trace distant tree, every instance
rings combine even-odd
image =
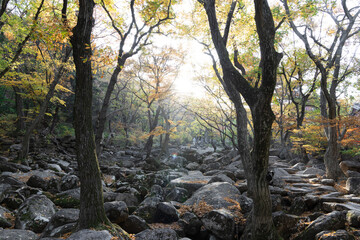
[[[328,140],[328,146],[324,158],[327,178],[328,177],[336,180],[344,175],[339,167],[340,151],[340,146],[339,142],[342,138],[339,134],[339,125],[337,109],[337,92],[338,86],[355,70],[349,66],[344,67],[342,63],[345,57],[343,55],[346,45],[351,37],[356,36],[360,31],[360,26],[358,23],[360,12],[358,5],[348,9],[346,0],[341,0],[341,6],[338,5],[339,1],[335,1],[331,4],[326,1],[316,1],[309,3],[297,5],[288,4],[288,0],[284,0],[283,3],[288,18],[288,22],[295,33],[305,46],[306,51],[308,55],[314,63],[320,73],[321,97],[321,113],[323,118],[327,120],[327,124],[325,124],[325,130]],[[328,19],[328,27],[321,24],[312,24],[320,18],[324,18]],[[326,40],[322,34],[325,28],[327,35]],[[301,21],[301,26],[297,25],[295,20]],[[329,24],[332,19],[333,24]],[[296,9],[297,15],[293,9]],[[318,15],[321,11],[321,16]]]

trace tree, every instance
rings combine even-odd
[[[66,15],[66,5],[64,4],[61,14],[62,14],[61,18],[62,20],[63,26],[54,26],[60,29],[59,31],[54,30],[55,34],[53,34],[47,38],[46,46],[49,56],[52,53],[49,53],[50,49],[54,50],[54,48],[63,50],[63,55],[60,54],[61,57],[60,64],[54,63],[54,77],[52,81],[49,85],[48,91],[40,107],[39,113],[37,115],[26,130],[22,143],[22,147],[18,154],[18,160],[22,160],[26,159],[29,151],[29,147],[30,137],[33,131],[42,120],[44,117],[49,103],[52,97],[54,96],[55,90],[63,75],[66,69],[65,65],[69,59],[71,52],[71,48],[68,43],[66,39],[68,39],[68,29]],[[38,48],[41,49],[39,45],[38,43]],[[52,40],[51,44],[48,43]],[[58,54],[54,54],[55,56]],[[65,43],[62,42],[65,41]]]
[[[76,84],[74,110],[74,124],[76,140],[76,153],[79,170],[79,175],[81,184],[80,201],[80,212],[78,226],[81,229],[96,227],[102,224],[110,224],[105,213],[103,199],[103,193],[101,179],[101,175],[95,149],[95,145],[91,114],[92,90],[91,43],[90,41],[92,29],[94,22],[93,15],[93,11],[95,4],[93,0],[80,0],[79,3],[80,4],[77,23],[73,30],[73,34],[70,41],[73,49],[73,56],[76,69]]]
[[[291,10],[287,0],[283,2],[290,26],[298,37],[304,44],[307,53],[318,69],[320,73],[321,95],[321,114],[328,122],[325,126],[325,130],[328,140],[328,146],[324,158],[326,169],[326,174],[328,178],[337,179],[344,176],[339,166],[340,152],[340,146],[339,142],[341,138],[338,132],[339,128],[337,109],[337,97],[336,92],[337,88],[353,70],[347,66],[342,70],[343,53],[346,41],[360,32],[360,27],[356,24],[360,13],[358,6],[348,9],[346,0],[341,0],[341,8],[335,4],[329,4],[323,1],[323,7],[313,5],[309,6],[305,5],[295,6],[300,9],[300,13],[306,20],[305,27],[300,28],[295,24],[296,14]],[[312,24],[315,19],[315,14],[319,11],[323,12],[323,16],[333,20],[334,24],[326,31],[333,40],[329,41],[322,39],[323,35],[314,35],[316,25]],[[318,30],[321,33],[322,25],[320,25]],[[341,13],[335,14],[335,10]],[[313,3],[322,3],[316,1]]]
[[[251,239],[277,239],[279,238],[276,232],[272,219],[270,194],[266,180],[266,176],[268,168],[268,161],[272,124],[274,120],[274,115],[271,108],[271,103],[272,97],[276,83],[276,70],[280,61],[282,54],[277,53],[274,46],[275,34],[276,29],[270,8],[267,1],[259,0],[255,0],[255,19],[258,36],[261,55],[259,76],[255,84],[252,85],[236,67],[238,60],[234,58],[234,65],[231,60],[226,45],[232,16],[229,12],[223,36],[220,32],[218,20],[216,16],[215,0],[197,0],[203,5],[207,15],[213,43],[217,52],[222,69],[224,82],[231,84],[240,92],[251,109],[254,131],[254,139],[251,152],[246,142],[239,143],[239,152],[245,164],[246,171],[250,173],[248,179],[248,183],[249,189],[252,189],[252,196],[254,203],[251,226]],[[232,3],[236,6],[236,0]]]

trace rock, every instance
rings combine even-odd
[[[131,234],[136,234],[150,228],[145,221],[145,220],[135,215],[130,215],[122,225],[121,223],[121,227],[127,232]]]
[[[315,220],[300,234],[293,240],[295,240],[314,239],[316,234],[320,233],[321,231],[330,230],[336,230],[341,229],[345,227],[345,223],[346,213],[345,211],[339,212],[341,211],[335,211],[328,214],[320,216],[320,217]]]
[[[179,219],[177,211],[173,205],[169,203],[165,202],[160,202],[157,206],[157,210],[156,210],[154,222],[161,223],[170,223],[175,222]]]
[[[26,183],[28,186],[36,188],[39,188],[46,191],[48,187],[48,181],[47,181],[40,177],[36,175],[32,175],[28,180]]]
[[[278,233],[285,239],[289,239],[292,234],[296,232],[297,232],[297,224],[300,220],[301,218],[297,216],[293,215],[286,214],[281,211],[277,211],[279,212],[274,212],[272,215],[274,223]]]
[[[291,213],[296,215],[300,215],[306,211],[307,211],[307,206],[303,198],[301,197],[295,197],[291,205],[290,212]]]
[[[53,215],[50,220],[43,232],[42,237],[60,237],[61,233],[65,233],[67,232],[62,232],[60,227],[68,225],[69,226],[75,226],[76,222],[78,221],[79,215],[79,210],[77,209],[61,209]]]
[[[9,216],[12,216],[12,213],[7,209],[1,206],[0,207],[0,227],[3,228],[10,228],[12,225],[11,220],[10,222]]]
[[[339,230],[335,231],[323,231],[317,234],[316,233],[315,240],[355,240],[355,238],[349,234],[346,230]]]
[[[9,162],[8,159],[0,158],[0,172],[12,172],[14,173],[19,171],[24,172],[28,172],[32,169],[31,168],[21,164],[17,164],[12,162]]]
[[[186,201],[188,199],[189,195],[188,191],[184,188],[178,187],[174,187],[167,195],[165,198],[166,201],[176,201],[182,203]]]
[[[10,240],[8,239],[15,240],[37,240],[38,238],[37,234],[36,234],[33,232],[28,230],[12,229],[2,229],[4,230],[0,230],[0,240]]]
[[[189,170],[195,170],[199,169],[200,165],[199,164],[195,162],[190,162],[192,163],[187,164],[185,168]]]
[[[154,229],[152,230],[148,229],[139,233],[135,235],[135,239],[138,240],[177,240],[178,238],[176,233],[173,229],[165,228],[160,228],[158,229]]]
[[[360,162],[356,161],[341,161],[339,165],[343,172],[346,174],[346,172],[350,170],[351,171],[360,172]]]
[[[171,168],[175,169],[176,168],[183,168],[187,163],[188,162],[187,159],[181,156],[171,155],[173,156],[169,156],[163,163],[170,167]]]
[[[214,176],[213,176],[208,183],[211,184],[209,183],[218,182],[227,182],[231,184],[234,184],[235,183],[232,179],[227,176],[223,174],[219,174]]]
[[[183,229],[185,234],[188,236],[192,236],[193,237],[197,235],[200,231],[201,227],[203,224],[195,214],[190,212],[185,212],[182,217],[178,222],[180,226],[182,226]]]
[[[13,187],[15,188],[24,186],[24,183],[11,176],[5,175],[1,175],[0,178],[0,184],[8,184]]]
[[[199,171],[190,171],[188,175],[175,179],[170,181],[170,186],[177,187],[185,188],[189,193],[190,194],[194,193],[195,191],[204,186],[210,181],[211,177],[207,176],[205,176]]]
[[[350,226],[357,228],[360,228],[360,209],[358,210],[352,210],[348,211],[346,216],[347,222],[348,222]]]
[[[306,169],[306,167],[304,163],[296,163],[295,165],[291,167],[291,169],[299,171],[302,171]]]
[[[326,172],[323,170],[318,168],[312,167],[310,168],[308,168],[301,173],[306,174],[313,174],[321,176],[324,176]]]
[[[65,175],[65,176],[61,178],[60,185],[61,190],[64,191],[72,189],[77,188],[80,186],[80,182],[79,178],[75,175]]]
[[[60,193],[56,195],[55,199],[53,200],[56,205],[61,207],[64,208],[78,208],[80,205],[80,188],[75,188],[77,189],[71,189]]]
[[[199,204],[202,201],[216,209],[219,208],[227,208],[233,206],[235,201],[239,203],[243,212],[245,213],[250,211],[252,207],[252,200],[246,197],[241,195],[238,189],[234,186],[228,183],[222,183],[216,182],[218,183],[213,183],[206,185],[195,192],[184,204],[190,206],[195,204]]]
[[[104,205],[105,211],[107,216],[111,222],[116,223],[120,225],[121,223],[125,222],[129,214],[129,212],[126,203],[122,201],[114,201],[112,202],[108,202],[104,203]]]
[[[49,163],[48,166],[48,168],[56,172],[62,172],[62,168],[57,164]]]
[[[207,229],[217,237],[224,240],[231,240],[234,238],[235,224],[234,216],[229,210],[222,208],[223,209],[213,210],[203,216],[201,220],[204,225],[205,228]]]
[[[181,156],[185,158],[190,162],[195,162],[201,164],[202,162],[202,155],[199,154],[196,150],[187,148],[188,149],[182,149],[182,151],[178,154]]]
[[[139,207],[134,213],[134,215],[136,215],[142,218],[147,222],[149,223],[153,223],[154,221],[155,214],[157,209],[157,205],[160,203],[160,199],[156,197],[147,197],[149,198],[145,198],[143,202],[140,203]]]
[[[147,197],[156,197],[161,200],[163,200],[164,195],[164,191],[163,191],[162,187],[156,184],[151,187],[150,192]]]
[[[355,194],[360,195],[360,178],[351,177],[347,179],[346,183],[346,187],[349,192],[350,193],[351,193]]]
[[[335,185],[335,181],[332,179],[321,179],[320,183],[328,186],[334,186]]]
[[[110,240],[113,238],[111,234],[107,231],[106,230],[100,231],[96,231],[88,229],[84,229],[72,234],[71,234],[69,238],[66,239],[71,240],[100,240],[98,239],[105,240]]]
[[[38,233],[42,232],[50,220],[51,217],[55,214],[56,210],[54,203],[45,196],[41,195],[34,195],[26,200],[19,208],[16,217],[15,228],[22,229],[31,230]]]

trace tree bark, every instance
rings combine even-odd
[[[79,229],[85,229],[99,226],[101,224],[110,224],[105,213],[103,199],[103,194],[100,171],[97,157],[95,149],[95,143],[92,122],[92,81],[91,56],[92,55],[90,38],[94,22],[93,15],[93,11],[95,4],[93,0],[79,0],[80,6],[78,16],[77,24],[73,30],[73,35],[71,38],[71,42],[73,49],[73,54],[76,70],[76,81],[74,111],[74,123],[76,142],[76,152],[81,185],[80,202],[80,212],[78,224]]]

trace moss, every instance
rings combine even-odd
[[[80,200],[73,198],[69,196],[63,196],[65,197],[60,197],[52,199],[52,200],[54,203],[54,204],[63,208],[79,208],[80,204]]]

